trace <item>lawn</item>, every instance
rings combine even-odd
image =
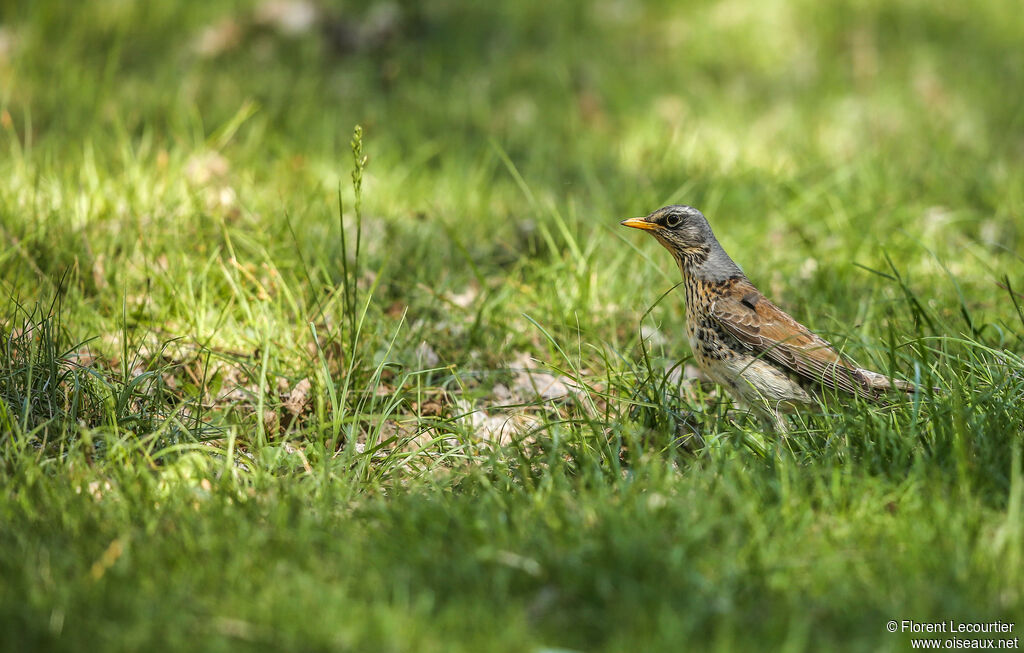
[[[0,6],[0,646],[5,650],[660,651],[910,651],[910,633],[888,631],[888,621],[1014,623],[1012,633],[957,636],[1011,641],[1024,627],[1024,53],[1024,16],[1017,2],[647,2],[166,2],[32,0]],[[883,405],[851,399],[792,416],[783,435],[738,407],[696,371],[685,335],[678,269],[656,241],[617,223],[674,202],[703,209],[723,245],[768,297],[865,366],[930,388]]]

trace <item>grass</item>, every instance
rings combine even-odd
[[[1007,90],[1024,86],[1023,20],[1015,3],[863,2],[848,6],[778,0],[754,8],[743,3],[349,3],[305,13],[289,3],[9,3],[0,13],[0,643],[6,650],[680,650],[908,650],[909,635],[887,633],[887,620],[1019,621],[1024,611],[1022,432],[1024,428],[1024,104]],[[939,388],[886,407],[851,401],[792,418],[790,436],[781,438],[689,373],[677,272],[657,243],[617,227],[618,220],[674,201],[696,205],[708,215],[724,246],[771,298],[868,367]]]

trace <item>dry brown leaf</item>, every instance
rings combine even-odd
[[[413,406],[413,410],[424,416],[433,417],[442,415],[443,411],[442,405],[436,401],[431,400],[422,403],[422,405],[414,403]]]
[[[389,305],[385,310],[385,314],[392,319],[399,319],[405,312],[407,305],[400,301],[396,300]]]
[[[264,410],[262,417],[264,428],[268,438],[274,437],[278,434],[279,428],[279,416],[276,411],[267,409],[269,410]]]
[[[527,372],[518,373],[513,384],[512,392],[522,399],[537,398],[546,401],[561,399],[570,396],[570,390],[562,379],[545,372]]]
[[[203,186],[215,179],[223,178],[229,171],[230,167],[226,158],[214,151],[209,151],[191,155],[185,165],[185,176],[190,183],[196,186]]]
[[[443,296],[450,302],[462,308],[469,308],[475,301],[479,293],[477,288],[473,286],[467,286],[461,293],[447,293]]]
[[[501,445],[507,445],[514,441],[517,436],[533,428],[541,422],[538,418],[523,412],[512,412],[498,411],[491,413],[483,409],[475,408],[469,400],[460,399],[455,402],[456,408],[461,415],[459,421],[470,427],[479,440],[497,443]]]
[[[283,403],[283,407],[294,416],[300,415],[306,408],[309,402],[309,396],[312,385],[308,378],[302,378],[292,389]]]

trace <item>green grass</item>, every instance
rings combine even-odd
[[[1024,21],[1016,3],[859,2],[848,5],[774,1],[749,3],[355,3],[320,9],[310,27],[291,34],[258,3],[12,2],[0,9],[0,646],[7,650],[841,650],[909,650],[909,636],[885,631],[890,619],[1024,622],[1024,358],[1024,103]],[[692,204],[706,212],[723,245],[772,299],[868,367],[939,388],[886,407],[850,401],[794,417],[784,439],[689,375],[677,270],[655,241],[617,227],[618,220],[673,202]]]

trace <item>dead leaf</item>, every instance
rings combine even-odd
[[[550,373],[538,370],[538,363],[524,352],[520,352],[514,359],[513,366],[520,368],[513,380],[510,399],[515,403],[529,403],[539,399],[543,401],[552,401],[578,395],[583,391],[578,383],[563,375],[556,376]]]
[[[414,403],[413,406],[413,410],[426,417],[433,417],[442,415],[443,411],[443,408],[439,402],[435,401],[426,401],[421,405]]]
[[[523,412],[510,412],[498,411],[491,413],[481,408],[476,408],[469,400],[460,399],[455,402],[456,409],[460,414],[459,421],[470,427],[479,440],[493,442],[503,445],[507,445],[514,441],[517,436],[533,428],[541,422],[538,418]]]
[[[521,412],[516,413],[488,415],[483,426],[483,433],[488,440],[494,441],[503,446],[510,444],[520,435],[529,431],[541,424],[541,420],[534,416]]]
[[[190,183],[196,186],[203,186],[215,179],[223,178],[229,171],[230,167],[226,158],[214,151],[209,151],[191,155],[185,165],[185,176]]]
[[[303,378],[291,390],[282,405],[290,413],[295,416],[299,415],[307,408],[309,401],[309,395],[312,385],[308,378]]]
[[[278,434],[279,428],[279,417],[276,411],[268,409],[264,411],[262,417],[264,428],[268,438],[274,437]]]
[[[512,390],[515,394],[523,398],[534,397],[547,401],[565,398],[570,395],[570,390],[564,382],[562,377],[558,378],[551,374],[543,372],[528,372],[520,372],[515,379]]]
[[[467,286],[461,293],[447,293],[443,296],[453,304],[461,308],[469,308],[475,301],[479,293],[477,288],[473,286]]]
[[[396,300],[389,305],[385,311],[385,314],[392,319],[399,319],[405,312],[407,307],[406,304],[400,301]]]

